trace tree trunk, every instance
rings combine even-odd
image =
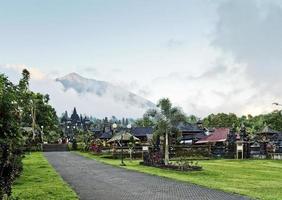
[[[130,161],[132,161],[132,148],[129,148],[130,157]]]
[[[169,143],[168,136],[168,132],[166,129],[165,140],[165,165],[168,165],[169,161]]]
[[[36,121],[35,117],[36,119],[36,111],[34,105],[31,106],[33,106],[31,110],[32,124],[32,132],[33,136],[32,134],[32,139],[35,140],[35,128],[36,124],[35,119]]]

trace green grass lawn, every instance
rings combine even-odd
[[[41,152],[37,152],[29,154],[25,157],[23,161],[24,165],[24,169],[22,174],[18,180],[14,184],[12,192],[12,196],[16,199],[25,200],[67,200],[77,200],[78,198],[76,194],[62,179],[48,162],[45,158]]]
[[[133,161],[131,162],[127,160],[125,169],[128,169],[150,174],[173,179],[181,181],[193,183],[211,188],[223,190],[223,191],[245,195],[258,199],[273,200],[282,200],[282,161],[270,160],[211,160],[199,161],[199,165],[203,167],[203,171],[187,172],[181,172],[150,167],[139,165],[139,161]],[[89,153],[75,152],[89,158],[95,159],[104,163],[119,166],[120,161],[101,157]]]

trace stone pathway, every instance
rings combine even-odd
[[[103,164],[94,160],[86,158],[70,152],[44,152],[45,155],[49,161],[66,182],[70,184],[82,200],[232,200],[247,199],[249,198],[230,194],[215,190],[209,189],[192,184],[187,184],[155,176],[131,171],[124,169]]]

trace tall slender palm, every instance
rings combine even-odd
[[[172,105],[169,99],[168,98],[164,98],[160,100],[159,101],[157,105],[157,109],[152,109],[147,111],[145,115],[153,117],[153,118],[155,122],[155,132],[153,132],[159,136],[163,135],[164,137],[165,135],[165,165],[168,165],[169,161],[169,137],[173,134],[178,132],[178,128],[177,127],[180,123],[185,121],[185,116],[181,109],[177,107],[172,107]]]

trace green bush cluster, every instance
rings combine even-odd
[[[11,195],[11,188],[12,184],[19,175],[22,170],[22,161],[21,163],[23,153],[22,149],[24,141],[23,140],[23,135],[21,134],[20,127],[21,112],[18,100],[18,96],[19,97],[23,91],[24,79],[20,84],[16,86],[5,77],[4,75],[0,74],[0,179],[0,199],[4,199]]]
[[[48,104],[49,100],[49,95],[43,95],[39,93],[35,93],[29,90],[29,83],[30,75],[27,70],[23,70],[21,79],[18,84],[12,83],[4,74],[0,74],[0,199],[7,199],[11,194],[11,187],[16,178],[19,176],[22,170],[22,158],[24,154],[24,151],[35,151],[42,150],[42,146],[43,140],[48,142],[50,138],[53,139],[57,136],[55,132],[59,130],[57,115],[53,107]],[[43,133],[43,127],[44,129],[44,136]]]

